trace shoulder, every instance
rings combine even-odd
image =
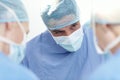
[[[8,59],[5,55],[0,55],[0,66],[1,64],[0,69],[0,80],[38,80],[36,76],[30,71],[22,66],[18,65],[19,64],[14,63]],[[2,54],[4,53],[0,53],[1,54]]]
[[[50,35],[49,31],[46,31],[42,33],[31,40],[27,43],[27,49],[30,48],[34,49],[39,46],[42,46],[44,43],[44,45],[48,45],[49,43],[53,42],[51,34]]]
[[[54,40],[53,39],[51,35],[48,30],[44,32],[34,38],[27,43],[27,45],[31,46],[34,45],[38,45],[44,43],[50,43]]]
[[[57,45],[51,35],[49,31],[45,31],[45,32],[37,36],[27,43],[26,50],[25,51],[27,56],[34,56],[32,55],[36,56],[39,54],[42,54],[44,50],[45,52],[47,48],[48,49],[54,49]],[[55,45],[53,46],[50,45]],[[31,55],[29,55],[30,53]]]
[[[119,80],[120,78],[119,73],[120,75],[120,64],[119,66],[120,62],[120,55],[119,57],[115,57],[111,59],[105,63],[96,70],[91,77],[91,80],[103,80],[101,79],[106,80],[111,80],[111,79],[115,80]]]
[[[37,76],[32,72],[26,68],[21,65],[16,65],[16,68],[19,73],[18,72],[18,76],[21,76],[23,79],[20,80],[38,80]],[[15,72],[16,72],[16,71],[15,70]]]
[[[38,42],[41,42],[45,40],[43,39],[48,38],[45,36],[49,36],[49,35],[48,31],[46,31],[42,33],[32,39],[28,42],[28,44],[32,44],[30,43],[34,44]]]

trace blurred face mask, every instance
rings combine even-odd
[[[109,44],[108,45],[105,49],[105,51],[107,51],[112,52],[110,50],[116,46],[116,45],[120,43],[120,36],[118,37],[113,41]],[[117,51],[117,50],[116,49],[116,51]]]
[[[96,42],[95,41],[95,46],[99,54],[103,54],[107,60],[108,59],[112,56],[113,52],[112,54],[111,49],[115,47],[116,45],[120,43],[120,36],[118,37],[113,41],[109,44],[107,46],[104,50],[104,51],[100,48]],[[117,51],[120,49],[116,50]]]
[[[104,55],[104,56],[106,60],[110,58],[111,54],[110,50],[105,49],[104,52],[98,45],[97,40],[95,36],[94,37],[94,44],[98,54],[103,55]]]
[[[25,51],[25,48],[26,34],[24,28],[19,21],[19,20],[13,11],[8,7],[2,3],[0,3],[0,5],[1,5],[6,9],[7,9],[9,13],[13,15],[16,20],[16,21],[18,24],[23,33],[23,40],[21,44],[18,44],[12,41],[0,36],[0,41],[5,43],[9,44],[9,54],[7,55],[13,62],[20,63],[23,59],[25,54],[24,49]]]
[[[114,48],[118,43],[119,45],[120,40],[120,36],[119,36],[112,41],[108,44],[107,45],[104,49],[103,51],[99,45],[98,47],[98,42],[96,36],[96,29],[95,25],[96,27],[95,22],[94,20],[93,23],[94,29],[93,27],[94,31],[94,42],[96,49],[98,53],[98,54],[102,54],[105,55],[105,56],[107,59],[112,56],[113,52],[112,54],[111,49]],[[100,20],[95,21],[102,24],[105,24],[109,22],[102,20],[103,21]],[[115,23],[110,23],[113,24]],[[99,27],[100,27],[100,26],[99,25]],[[116,49],[116,51],[117,51],[117,50]]]
[[[55,37],[53,35],[53,37],[57,44],[58,44],[68,51],[73,52],[77,51],[80,47],[81,47],[84,35],[82,26],[81,28],[80,28],[74,32],[69,36],[65,36]]]
[[[8,44],[9,44],[9,54],[7,55],[12,61],[16,63],[20,63],[23,59],[25,54],[24,49],[25,51],[25,45],[26,47],[25,43],[20,44],[16,44],[16,43],[10,40],[6,39],[2,37],[0,37],[0,41],[4,42]]]

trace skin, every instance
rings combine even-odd
[[[98,44],[102,50],[106,50],[105,49],[108,45],[109,44],[113,41],[119,36],[120,36],[120,25],[106,24],[100,24],[96,23],[95,32],[98,42]],[[119,47],[120,49],[120,44],[117,45],[111,49],[111,52],[114,53],[115,53],[115,52]]]
[[[53,30],[49,31],[51,32],[53,36],[57,37],[62,36],[69,36],[70,35],[81,27],[80,22],[77,22],[73,24],[62,28],[57,30]]]
[[[23,38],[24,34],[23,36],[23,31],[22,30],[18,24],[17,22],[7,22],[5,23],[1,23],[0,26],[1,30],[2,28],[2,32],[0,33],[0,37],[1,36],[16,43],[16,44],[20,44],[22,42]],[[0,42],[0,51],[1,51],[7,55],[9,54],[9,44],[2,42]],[[28,34],[29,31],[28,22],[21,22],[21,24],[23,27],[26,34]]]

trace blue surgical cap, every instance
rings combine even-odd
[[[49,30],[53,30],[62,28],[72,24],[75,23],[80,20],[79,17],[79,10],[77,4],[75,0],[60,0],[59,3],[53,6],[52,4],[51,6],[49,5],[48,7],[42,14],[41,16],[43,20],[43,21]]]
[[[0,0],[0,22],[12,22],[16,21],[16,20],[15,16],[8,10],[11,9],[13,11],[20,22],[27,21],[28,21],[28,17],[24,6],[22,2],[20,1],[22,0]]]

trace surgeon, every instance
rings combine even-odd
[[[93,25],[94,32],[96,36],[97,41],[96,43],[99,47],[101,50],[101,55],[105,55],[107,59],[107,62],[106,62],[94,72],[90,79],[87,80],[120,80],[120,9],[119,0],[103,0],[96,5],[98,6],[95,6],[94,11],[93,18],[92,16],[94,27]]]
[[[41,16],[43,21],[48,29],[48,30],[41,34],[36,37],[29,42],[28,42],[26,51],[26,55],[22,63],[24,65],[33,71],[37,76],[43,80],[86,80],[87,77],[104,61],[104,57],[100,55],[97,54],[97,51],[94,45],[93,40],[92,29],[88,25],[84,26],[81,26],[80,21],[79,10],[78,8],[75,0],[61,0],[55,5],[51,5],[43,12]]]
[[[21,1],[19,0],[0,0],[0,80],[38,80],[38,79],[32,72],[18,64],[22,61],[22,60],[24,57],[25,51],[24,53],[25,46],[26,45],[22,43],[25,38],[26,32],[27,34],[29,29],[28,26],[28,17],[23,5]]]

